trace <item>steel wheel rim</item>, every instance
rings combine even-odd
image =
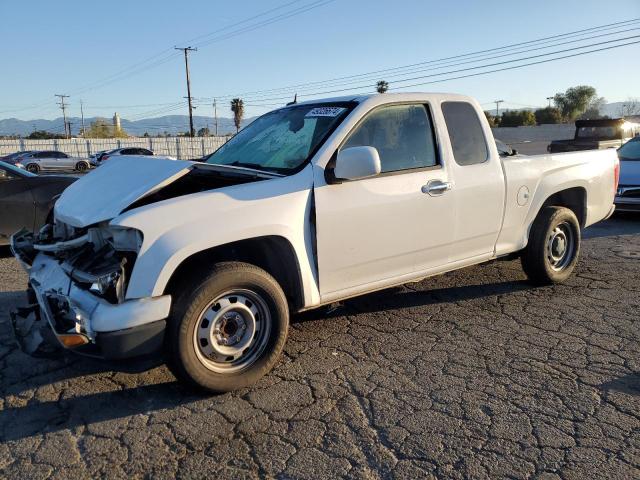
[[[253,291],[242,289],[234,289],[220,295],[206,306],[199,315],[193,334],[194,349],[201,363],[207,368],[217,373],[233,373],[246,369],[254,363],[264,351],[267,344],[271,328],[271,315],[266,302],[260,295]]]
[[[546,252],[547,258],[551,267],[555,271],[560,271],[566,268],[573,260],[575,249],[575,238],[573,230],[570,224],[566,222],[562,222],[553,228],[547,239]]]

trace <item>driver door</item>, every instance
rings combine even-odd
[[[315,187],[318,264],[320,295],[323,302],[379,288],[413,278],[417,273],[447,264],[454,232],[454,211],[453,192],[448,190],[429,193],[429,186],[438,183],[449,184],[449,175],[439,156],[429,106],[421,104],[403,104],[378,107],[367,114],[352,131],[340,149],[356,146],[372,146],[378,150],[383,171],[376,177],[323,185],[320,178]]]

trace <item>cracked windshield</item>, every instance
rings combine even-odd
[[[346,115],[349,109],[345,104],[318,104],[285,108],[267,114],[257,119],[239,133],[207,159],[207,163],[245,167],[281,173],[290,173],[302,165],[332,130]]]

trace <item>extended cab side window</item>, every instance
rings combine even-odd
[[[488,151],[484,134],[482,129],[482,125],[475,109],[472,105],[466,102],[442,102],[442,110],[449,135],[455,161],[459,165],[464,166],[482,163],[488,160]]]
[[[370,146],[376,148],[380,156],[382,172],[389,172],[434,166],[438,163],[432,125],[429,113],[423,104],[414,105],[396,105],[381,107],[368,114],[350,135],[342,149],[358,146]]]

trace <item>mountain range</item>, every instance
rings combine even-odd
[[[185,115],[170,115],[133,121],[122,118],[121,123],[122,129],[130,135],[141,136],[147,133],[152,136],[166,132],[173,135],[189,131],[189,117]],[[64,133],[63,117],[51,120],[42,119],[26,120],[21,120],[14,118],[0,120],[0,135],[17,135],[26,136],[35,130],[42,130],[54,133]],[[193,116],[194,128],[197,132],[200,128],[207,127],[213,134],[215,130],[213,117]],[[232,118],[219,117],[218,122],[218,134],[222,135],[235,132],[235,126]],[[77,135],[80,131],[82,122],[80,117],[69,117],[68,119],[71,123],[72,134]],[[89,128],[92,122],[100,118],[111,124],[111,120],[103,117],[84,118],[85,127]],[[243,126],[256,117],[243,119]]]
[[[121,126],[129,134],[135,136],[141,136],[147,133],[152,136],[166,132],[172,135],[189,131],[189,118],[185,115],[170,115],[133,121],[121,118]],[[32,120],[21,120],[14,118],[0,120],[0,135],[17,135],[26,136],[34,130],[43,130],[55,133],[64,133],[63,119],[60,117],[53,120],[38,119]],[[213,135],[215,129],[213,117],[193,116],[195,131],[206,126]],[[235,126],[232,118],[219,117],[218,122],[218,134],[222,135],[235,132]],[[622,106],[626,102],[613,102],[603,106],[601,114],[614,118],[619,117]],[[70,117],[73,135],[77,135],[81,127],[81,119],[77,117]],[[92,122],[103,117],[85,118],[85,126],[88,128]],[[242,126],[252,121],[255,117],[243,119]],[[108,123],[112,121],[107,118]]]

